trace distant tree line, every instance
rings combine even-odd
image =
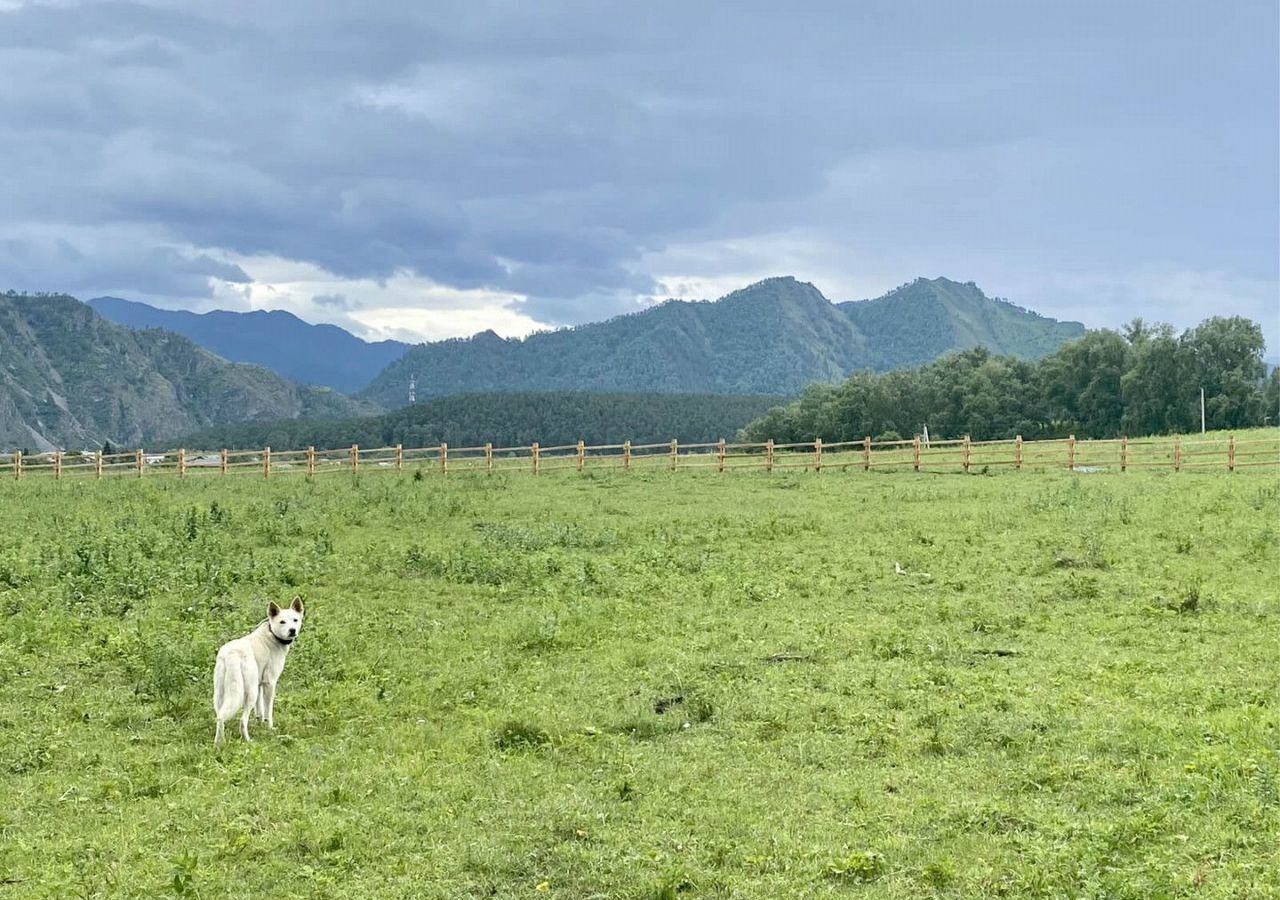
[[[329,420],[292,419],[212,427],[172,440],[173,447],[252,449],[270,446],[279,449],[363,447],[432,447],[446,442],[451,446],[526,446],[537,440],[544,446],[571,444],[583,439],[590,444],[652,443],[675,439],[685,442],[707,442],[729,437],[783,399],[778,397],[662,394],[602,394],[579,392],[517,392],[456,395],[436,398],[380,416]]]
[[[1207,429],[1233,429],[1280,422],[1280,370],[1266,371],[1261,326],[1242,317],[1214,317],[1178,335],[1171,326],[1134,320],[1121,331],[1094,330],[1034,363],[995,355],[981,348],[955,353],[925,366],[880,374],[860,373],[837,385],[813,385],[792,403],[775,408],[743,429],[742,440],[810,441],[817,437],[830,441],[910,438],[926,424],[932,437],[958,437],[968,433],[974,440],[1057,437],[1072,433],[1081,438],[1104,438],[1198,431],[1200,426],[1200,389],[1204,389]]]

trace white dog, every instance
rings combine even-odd
[[[290,647],[300,632],[303,618],[303,604],[300,597],[295,597],[290,607],[282,609],[272,601],[268,607],[268,618],[248,635],[228,642],[219,649],[215,666],[213,703],[217,719],[215,743],[220,745],[224,739],[224,726],[237,712],[241,713],[240,731],[245,741],[250,741],[248,727],[251,711],[256,710],[258,717],[274,730],[273,711],[276,685],[281,675]]]

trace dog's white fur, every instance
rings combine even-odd
[[[213,703],[217,719],[215,744],[223,743],[225,723],[241,712],[240,730],[245,742],[250,740],[248,726],[251,712],[256,710],[258,717],[266,722],[269,728],[274,729],[273,710],[276,687],[292,644],[302,630],[303,604],[300,597],[295,597],[290,606],[283,609],[272,601],[268,608],[268,618],[249,634],[226,643],[219,650],[215,664]]]

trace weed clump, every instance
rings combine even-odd
[[[714,706],[710,701],[702,697],[687,697],[683,694],[678,694],[671,696],[658,698],[654,701],[653,709],[656,714],[663,715],[678,710],[684,714],[683,718],[690,724],[704,724],[712,719],[715,713]]]
[[[1175,612],[1179,614],[1195,614],[1203,610],[1208,606],[1209,598],[1202,593],[1201,586],[1197,583],[1183,588],[1174,597],[1157,596],[1155,602],[1157,607]]]
[[[134,657],[135,693],[148,698],[157,704],[167,715],[177,715],[187,710],[191,705],[191,688],[198,679],[198,670],[190,656],[177,651],[173,645],[161,641],[145,640],[139,638],[135,644]]]
[[[826,873],[831,879],[854,882],[868,882],[876,880],[884,874],[886,867],[884,856],[876,851],[857,851],[841,860],[829,864]]]
[[[496,731],[494,738],[494,746],[503,752],[512,751],[538,749],[548,746],[551,742],[551,737],[545,730],[536,725],[518,720],[509,720]]]
[[[693,890],[695,886],[690,880],[681,876],[674,876],[664,879],[656,885],[648,896],[654,900],[676,900],[680,895]]]
[[[1101,596],[1101,587],[1096,577],[1087,575],[1083,576],[1073,572],[1067,582],[1064,589],[1067,599],[1080,600],[1095,600]]]
[[[927,863],[922,872],[922,880],[932,887],[939,889],[947,887],[955,880],[956,872],[954,863],[948,858]]]

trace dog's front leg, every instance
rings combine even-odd
[[[274,730],[273,713],[275,690],[275,684],[264,682],[262,686],[262,695],[265,712],[265,719],[267,724],[270,729]]]
[[[260,683],[258,689],[255,702],[255,713],[260,720],[266,720],[268,717],[268,711],[266,698],[267,686],[265,683]]]

